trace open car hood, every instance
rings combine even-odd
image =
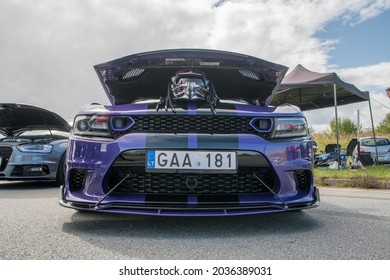
[[[35,129],[39,129],[46,130],[46,129],[62,131],[69,132],[71,128],[70,124],[58,115],[50,111],[37,107],[29,105],[22,104],[8,103],[0,103],[0,132],[7,136],[14,136],[24,131]]]
[[[114,105],[127,104],[141,98],[154,99],[167,95],[168,85],[172,78],[178,71],[191,70],[203,72],[210,82],[212,82],[219,98],[224,99],[243,99],[251,103],[259,104],[263,103],[267,104],[266,99],[271,100],[276,91],[279,84],[287,71],[287,67],[250,56],[236,53],[212,50],[190,49],[178,49],[174,50],[165,50],[136,54],[128,56],[94,66],[95,70],[110,101]]]

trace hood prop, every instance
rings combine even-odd
[[[289,207],[280,197],[280,196],[275,193],[269,186],[254,173],[253,174],[254,178],[255,178],[267,188],[283,205],[283,208],[286,209],[290,208]]]
[[[94,209],[96,211],[100,209],[104,208],[106,207],[101,207],[100,205],[114,190],[119,186],[128,178],[131,176],[131,172],[129,172],[126,176],[105,195],[95,204]]]
[[[43,117],[42,112],[39,112],[39,114],[45,124],[45,125],[47,128],[51,136],[51,139],[55,140],[53,139],[55,139],[49,126],[46,119]]]

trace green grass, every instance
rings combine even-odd
[[[358,170],[346,169],[337,170],[333,170],[326,168],[314,168],[314,178],[321,178],[344,179],[358,179],[370,176],[374,177],[380,180],[385,180],[390,181],[390,167],[381,165],[377,165],[375,166],[366,166],[365,169]]]
[[[390,167],[378,165],[379,166],[366,166],[365,169],[355,170],[349,169],[333,170],[326,168],[314,168],[314,179],[316,184],[322,186],[329,185],[329,182],[334,179],[346,179],[345,181],[339,182],[335,184],[330,183],[330,184],[339,186],[343,187],[364,188],[384,188],[386,184],[390,182]]]
[[[390,182],[390,167],[379,165],[374,166],[366,166],[365,169],[359,170],[346,169],[338,170],[333,170],[326,168],[314,168],[314,178],[318,185],[325,185],[325,179],[352,179],[342,186],[348,187],[377,188],[383,186],[383,182],[388,183]],[[323,132],[321,133],[313,133],[312,138],[317,142],[318,148],[317,155],[324,151],[327,144],[332,144],[336,143],[335,136],[328,132]],[[356,138],[356,135],[340,135],[339,142],[342,148],[347,148],[348,143],[352,138]],[[365,131],[359,137],[372,136],[371,131]],[[390,138],[390,134],[386,134],[384,135],[380,135]]]

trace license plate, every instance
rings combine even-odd
[[[236,171],[237,167],[236,152],[217,151],[179,151],[147,150],[146,168],[148,171],[161,170],[170,170],[207,171],[227,171],[232,172]]]

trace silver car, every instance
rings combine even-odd
[[[363,137],[358,139],[358,140],[360,144],[360,153],[370,153],[372,158],[374,162],[381,163],[381,164],[390,163],[390,141],[387,137],[377,136],[379,137],[375,137],[376,139],[376,144],[375,146],[375,142],[374,137]],[[357,152],[358,147],[356,144],[356,148],[354,150],[354,156]],[[376,151],[377,149],[378,156],[378,160],[376,161]]]
[[[47,110],[29,105],[10,103],[0,103],[0,180],[25,180],[29,179],[38,180],[55,180],[60,185],[64,183],[64,174],[65,154],[68,136],[71,127],[68,122],[56,114]]]

